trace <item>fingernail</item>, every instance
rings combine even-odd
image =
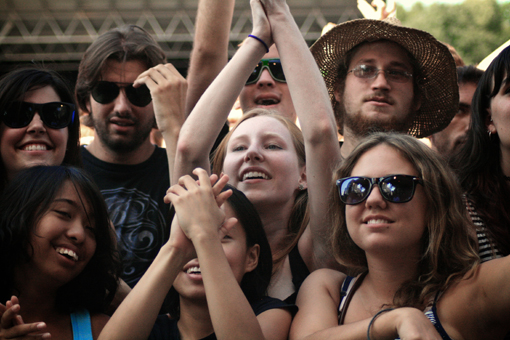
[[[38,324],[37,325],[37,329],[41,330],[45,328],[46,326],[47,325],[43,322],[42,322]],[[48,334],[50,333],[45,333]]]

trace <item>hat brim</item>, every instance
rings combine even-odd
[[[325,80],[332,104],[336,102],[334,93],[337,82],[338,69],[347,52],[360,43],[387,40],[397,43],[413,55],[420,67],[422,78],[417,80],[421,91],[421,105],[408,132],[412,135],[419,138],[426,137],[447,127],[458,110],[459,97],[456,68],[454,60],[447,47],[427,32],[415,29],[392,24],[386,21],[366,19],[356,19],[338,25],[326,33],[313,44],[310,49]]]

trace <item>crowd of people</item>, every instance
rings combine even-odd
[[[336,25],[308,48],[285,0],[250,0],[253,28],[230,61],[226,56],[235,0],[199,0],[196,28],[187,79],[165,60],[165,54],[151,35],[137,25],[120,26],[101,35],[89,47],[81,60],[74,94],[58,73],[40,67],[18,68],[0,78],[0,339],[292,339],[510,339],[510,169],[510,47],[502,51],[484,72],[473,66],[457,66],[461,58],[427,32],[402,26],[393,15],[380,19],[358,19]],[[79,145],[80,123],[93,128],[94,138],[89,145]],[[229,128],[226,119],[238,98],[244,115]],[[157,127],[167,146],[153,145],[150,135]]]

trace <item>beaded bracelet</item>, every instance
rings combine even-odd
[[[255,39],[262,43],[266,49],[266,53],[270,52],[269,51],[269,48],[265,42],[261,39],[258,37],[254,35],[251,34],[247,36]]]
[[[370,335],[370,330],[376,318],[382,314],[382,313],[394,310],[394,308],[386,308],[388,309],[383,309],[377,312],[373,317],[370,322],[368,326],[367,333],[367,340],[371,340]]]

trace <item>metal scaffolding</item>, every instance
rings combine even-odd
[[[112,28],[125,24],[136,24],[149,31],[161,45],[169,60],[188,60],[192,46],[197,0],[9,0],[0,0],[0,63],[9,63],[38,62],[68,64],[67,70],[76,69],[78,63],[89,44],[101,34]],[[360,17],[355,0],[288,0],[293,15],[306,41],[310,44],[319,37],[323,26],[329,22],[337,23]],[[244,39],[251,31],[251,14],[248,0],[237,1],[230,36],[230,54],[234,53],[238,43]]]

